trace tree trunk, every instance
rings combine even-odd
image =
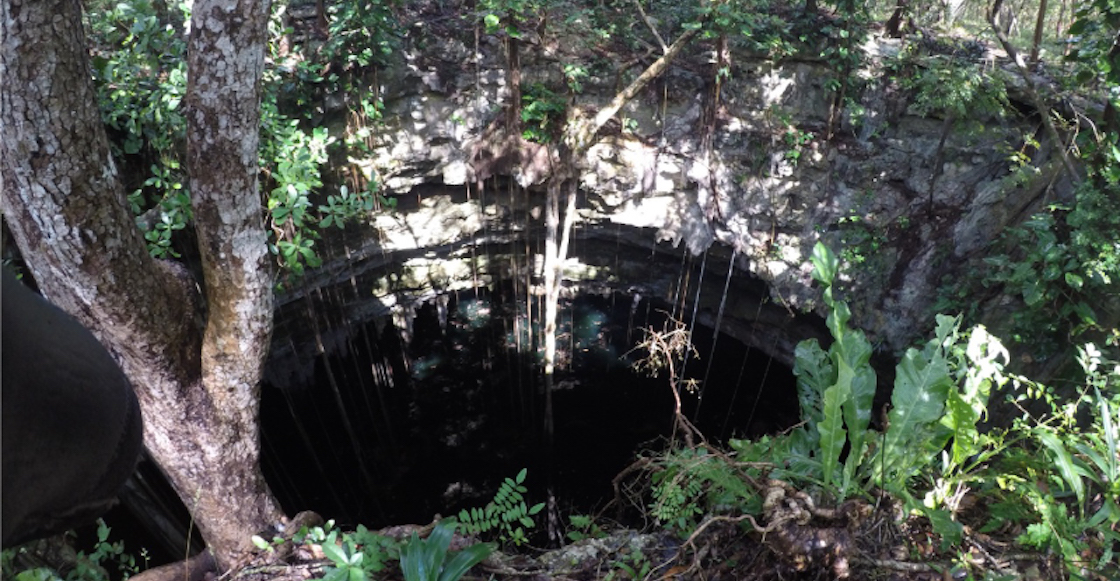
[[[1039,0],[1039,4],[1036,22],[1029,59],[1029,63],[1033,65],[1038,63],[1040,52],[1040,47],[1043,36],[1048,0]]]
[[[189,141],[194,209],[203,258],[209,316],[203,329],[195,284],[180,266],[151,259],[129,213],[97,107],[81,19],[81,4],[75,0],[0,1],[0,86],[4,87],[0,110],[0,187],[5,218],[40,288],[54,302],[88,327],[112,352],[135,387],[144,417],[144,443],[178,492],[223,569],[252,547],[249,536],[279,521],[282,516],[259,470],[258,385],[271,327],[271,283],[257,186],[258,82],[263,62],[266,4],[241,1],[231,9],[213,0],[197,0],[194,6],[188,98]]]
[[[559,167],[553,171],[547,191],[546,216],[546,234],[543,278],[545,283],[544,362],[544,375],[547,391],[552,387],[556,346],[555,336],[559,294],[571,230],[574,223],[578,185],[578,174],[573,167],[578,159],[582,158],[593,144],[597,131],[650,82],[664,72],[675,57],[700,31],[700,27],[687,30],[666,50],[664,55],[652,64],[591,119],[587,119],[575,114],[569,116],[564,128],[564,134],[560,146]],[[561,191],[566,180],[573,180],[568,189],[564,220],[561,226],[559,212]]]

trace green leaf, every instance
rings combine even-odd
[[[494,551],[494,545],[487,543],[481,543],[465,548],[453,555],[449,561],[444,565],[437,581],[456,581],[462,577],[470,568],[484,560]]]
[[[963,525],[955,520],[950,512],[942,509],[931,509],[922,507],[922,512],[929,520],[933,529],[941,538],[941,551],[947,550],[952,546],[960,544],[963,538]]]
[[[1002,371],[1005,363],[1009,361],[1009,354],[998,339],[988,333],[984,326],[977,326],[970,332],[968,345],[965,352],[967,359],[965,375],[961,389],[949,389],[947,401],[947,412],[939,422],[953,434],[952,459],[954,465],[959,466],[968,458],[979,451],[981,438],[976,426],[986,411],[986,406],[992,386],[1001,386],[1007,381]],[[953,320],[959,325],[959,317]]]
[[[832,285],[838,270],[839,264],[838,258],[832,250],[819,241],[814,247],[810,260],[814,266],[812,275],[814,279],[827,286]]]
[[[916,469],[930,462],[947,440],[948,430],[934,424],[941,419],[949,391],[953,386],[947,362],[944,358],[939,339],[929,341],[926,349],[920,352],[912,348],[908,350],[896,368],[896,379],[892,397],[892,408],[888,415],[889,426],[877,458],[873,459],[872,469],[880,485],[903,485]]]
[[[400,565],[405,581],[433,581],[436,572],[426,558],[425,549],[416,532],[400,551]]]
[[[843,406],[844,419],[848,429],[848,436],[851,444],[849,456],[846,462],[846,469],[849,479],[863,458],[864,440],[870,423],[872,406],[876,389],[876,375],[869,362],[873,349],[861,331],[847,331],[840,346],[839,356],[851,370],[849,381],[849,396]]]
[[[794,373],[797,378],[798,397],[802,415],[813,435],[817,435],[816,426],[823,418],[821,410],[821,398],[824,391],[835,382],[835,368],[829,356],[820,346],[816,339],[812,339],[799,342],[795,349],[795,358]]]
[[[817,426],[820,437],[821,462],[824,482],[833,484],[833,474],[838,463],[840,454],[846,441],[846,432],[843,428],[842,406],[851,395],[851,381],[853,370],[841,359],[835,362],[838,370],[836,383],[825,390],[823,397],[823,420]]]
[[[349,563],[346,555],[342,548],[335,541],[333,531],[326,541],[321,545],[324,555],[339,567],[345,567]]]
[[[1050,452],[1058,470],[1063,479],[1077,497],[1079,506],[1083,506],[1085,498],[1085,490],[1081,475],[1074,463],[1072,456],[1055,434],[1043,428],[1039,428],[1033,431],[1041,442]]]

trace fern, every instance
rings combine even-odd
[[[696,526],[696,518],[711,511],[757,514],[761,509],[761,501],[753,488],[749,486],[735,467],[729,464],[724,456],[710,453],[702,447],[697,449],[682,449],[666,455],[659,464],[659,469],[651,475],[653,502],[649,511],[659,522],[667,524],[683,532],[689,531]]]
[[[528,541],[525,531],[536,526],[532,517],[543,509],[545,503],[539,503],[530,507],[525,503],[524,494],[529,491],[523,484],[527,474],[527,469],[522,469],[515,478],[506,478],[501,484],[492,501],[482,508],[462,509],[457,517],[466,534],[479,534],[497,532],[500,542],[511,542],[518,546]]]

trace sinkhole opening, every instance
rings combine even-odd
[[[262,463],[266,477],[286,513],[312,509],[345,525],[363,524],[375,528],[392,524],[429,522],[435,514],[450,515],[489,502],[502,479],[528,468],[529,501],[538,502],[551,490],[561,512],[588,513],[612,499],[611,480],[643,449],[659,449],[671,433],[674,402],[667,371],[654,378],[635,371],[632,364],[644,355],[640,347],[648,329],[661,331],[673,307],[632,293],[582,294],[561,302],[557,336],[557,365],[552,390],[547,394],[540,364],[543,357],[538,300],[529,301],[511,285],[441,296],[420,306],[399,328],[386,317],[350,326],[344,339],[315,358],[313,372],[280,386],[266,383],[262,392]],[[683,411],[710,441],[775,433],[796,424],[799,417],[794,375],[789,367],[728,335],[697,324],[690,336],[698,355],[676,369],[682,377],[700,382],[696,390],[682,393]],[[552,435],[546,428],[551,414]]]

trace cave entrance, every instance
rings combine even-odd
[[[346,339],[315,359],[313,372],[282,387],[265,383],[262,398],[263,469],[286,513],[309,509],[334,517],[343,525],[364,524],[373,528],[405,522],[421,523],[488,502],[502,479],[528,467],[529,500],[541,502],[550,486],[562,512],[588,513],[612,498],[611,480],[641,449],[662,447],[672,428],[673,399],[666,373],[652,379],[631,369],[646,328],[660,330],[671,308],[664,303],[625,293],[579,294],[562,302],[558,325],[558,362],[552,395],[553,438],[551,444],[544,431],[545,387],[539,371],[540,349],[537,304],[528,312],[524,295],[499,284],[493,292],[484,289],[441,296],[420,306],[401,330],[383,318],[352,326]],[[699,355],[682,366],[683,376],[703,382],[697,391],[683,394],[686,414],[711,441],[777,432],[796,423],[799,413],[792,370],[758,350],[698,324],[691,335]]]

